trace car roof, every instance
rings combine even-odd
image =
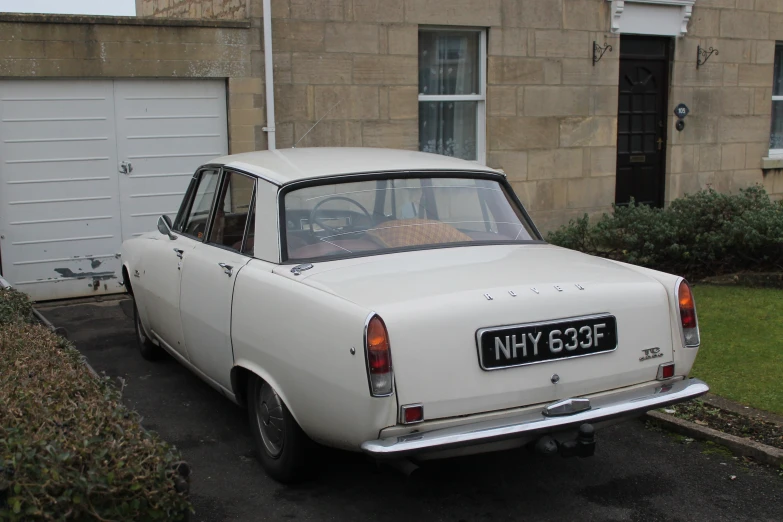
[[[466,171],[502,174],[502,172],[474,162],[430,153],[378,148],[325,147],[282,149],[235,154],[217,158],[209,163],[232,167],[265,179],[277,185],[283,185],[294,181],[347,174],[402,171]]]

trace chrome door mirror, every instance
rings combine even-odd
[[[158,220],[157,224],[157,228],[160,233],[164,235],[168,236],[169,239],[174,240],[178,238],[172,232],[172,223],[170,219],[167,215],[161,215]]]

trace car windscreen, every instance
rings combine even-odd
[[[340,256],[373,254],[404,249],[423,249],[440,247],[529,241],[537,238],[521,210],[498,181],[482,178],[458,177],[392,177],[383,179],[327,183],[308,186],[284,193],[285,248],[288,260],[310,260]]]

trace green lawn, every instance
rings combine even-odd
[[[700,378],[708,383],[713,393],[756,408],[783,414],[783,290],[769,289],[755,289],[739,287],[699,285],[694,288],[702,344],[691,375]]]

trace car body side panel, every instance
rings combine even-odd
[[[277,264],[280,260],[280,245],[278,223],[279,216],[278,207],[278,187],[267,181],[259,178],[257,183],[256,192],[254,256],[259,259]]]
[[[678,276],[630,264],[614,261],[612,262],[657,280],[666,288],[669,304],[669,311],[672,325],[671,332],[673,351],[673,360],[675,363],[675,374],[688,377],[694,363],[699,350],[699,347],[685,347],[683,341],[682,332],[680,327],[681,321],[679,314],[679,305],[676,294],[677,283],[681,278]],[[698,302],[697,304],[697,314],[698,312]]]
[[[371,397],[369,390],[364,349],[364,325],[370,311],[343,299],[271,272],[275,265],[252,259],[238,274],[234,294],[232,321],[232,337],[235,361],[260,375],[273,377],[275,387],[304,431],[316,441],[339,448],[358,451],[361,442],[378,437],[380,430],[396,423],[396,397]]]
[[[151,254],[157,244],[159,232],[155,231],[146,233],[141,236],[123,242],[121,253],[122,262],[128,274],[128,278],[142,323],[149,329],[151,315],[155,313],[150,303],[150,297],[147,278],[141,278],[150,264]]]

